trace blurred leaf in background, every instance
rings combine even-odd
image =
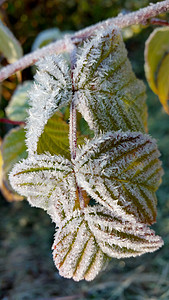
[[[145,51],[145,73],[149,84],[154,93],[157,94],[166,112],[169,114],[169,108],[167,102],[169,99],[169,27],[163,27],[161,28],[156,28],[150,36],[146,42]]]
[[[3,54],[10,64],[14,62],[21,57],[22,57],[23,53],[22,47],[13,34],[9,29],[8,27],[3,24],[1,20],[0,21],[0,52],[3,53]]]
[[[25,133],[24,128],[20,127],[17,127],[17,128],[10,130],[4,139],[1,146],[2,157],[2,161],[1,178],[2,176],[1,183],[1,190],[4,195],[7,199],[8,201],[19,200],[23,199],[24,198],[16,194],[16,192],[14,192],[10,184],[8,179],[8,175],[14,164],[22,159],[27,157],[26,147],[25,142]]]
[[[31,81],[26,81],[22,84],[18,85],[14,93],[13,94],[9,103],[5,110],[7,116],[9,120],[16,121],[25,121],[28,115],[27,111],[29,107],[29,105],[28,101],[29,95],[28,94],[33,84],[33,82]]]

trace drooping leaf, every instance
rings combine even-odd
[[[2,151],[3,167],[2,166],[3,174],[3,184],[5,184],[5,186],[9,191],[14,192],[14,190],[12,189],[8,179],[8,175],[14,165],[22,159],[27,157],[27,154],[25,142],[25,135],[24,128],[20,127],[15,128],[17,129],[12,129],[5,137],[4,139],[1,147]]]
[[[88,225],[96,240],[99,246],[104,253],[110,257],[122,258],[141,255],[148,252],[152,252],[156,250],[163,245],[163,241],[159,236],[155,236],[154,231],[147,227],[147,225],[138,222],[137,218],[133,218],[129,220],[125,219],[123,215],[122,215],[117,218],[114,213],[112,213],[99,205],[100,206],[96,206],[96,209],[92,208],[86,208],[85,214],[85,218],[88,223]]]
[[[149,84],[154,93],[158,95],[161,102],[165,109],[168,114],[169,110],[167,104],[167,100],[169,99],[168,88],[169,84],[168,69],[168,54],[166,57],[166,55],[169,51],[169,28],[167,27],[161,27],[155,29],[146,42],[145,49],[145,73]]]
[[[167,101],[168,103],[169,97],[169,53],[167,54],[166,54],[162,61],[158,72],[157,79],[157,84],[158,94],[160,101],[162,104],[166,112],[169,114],[169,107]]]
[[[13,34],[2,22],[0,19],[0,50],[8,61],[9,63],[13,63],[14,62],[21,57],[22,57],[23,53],[22,47]]]
[[[55,264],[58,269],[61,276],[68,278],[72,278],[77,281],[84,279],[89,280],[95,279],[94,278],[105,265],[109,260],[109,259],[101,250],[96,243],[95,239],[82,215],[80,216],[78,216],[67,222],[59,229],[55,237],[55,240],[53,246],[53,257]]]
[[[15,165],[10,175],[10,181],[12,186],[17,192],[26,197],[32,206],[43,208],[45,210],[50,214],[55,223],[59,223],[61,219],[67,217],[72,214],[76,199],[76,192],[75,179],[72,173],[72,168],[71,164],[68,160],[64,159],[60,156],[54,156],[42,154],[32,156]]]
[[[8,105],[5,110],[8,119],[15,121],[25,121],[28,116],[28,110],[29,106],[28,99],[29,98],[28,94],[33,85],[32,81],[26,81],[22,84],[18,85],[18,86],[11,98],[11,99]]]
[[[117,213],[117,215],[122,214],[121,207],[128,215],[133,214],[141,222],[150,224],[154,222],[156,218],[156,199],[155,192],[160,184],[162,172],[161,163],[158,158],[160,154],[157,148],[156,142],[148,136],[137,132],[128,132],[124,133],[119,131],[114,133],[109,133],[102,135],[97,138],[92,140],[80,149],[77,155],[75,165],[78,173],[77,177],[79,185],[86,190],[89,195],[106,207]]]
[[[27,135],[26,133],[28,150],[30,154],[36,153],[38,140],[40,136],[44,129],[45,124],[47,123],[49,118],[59,109],[63,106],[67,105],[70,101],[72,96],[72,85],[71,80],[70,71],[67,64],[61,55],[52,55],[54,56],[49,56],[43,59],[37,64],[39,69],[35,76],[35,83],[33,88],[30,93],[30,103],[31,107],[29,111],[29,115],[27,127]]]
[[[145,88],[142,81],[138,80],[132,70],[131,65],[127,57],[127,52],[118,28],[115,27],[108,32],[98,32],[78,49],[77,60],[76,66],[73,72],[73,78],[75,91],[76,91],[74,96],[78,109],[84,118],[95,132],[106,131],[121,130],[125,131],[129,130],[134,131],[145,131],[147,117],[145,99]]]
[[[114,217],[110,211],[106,210],[99,205],[97,208],[93,208],[89,207],[84,209],[83,214],[79,212],[60,227],[56,234],[53,246],[53,257],[55,264],[59,271],[60,275],[68,278],[72,278],[77,281],[84,279],[89,281],[94,279],[101,269],[106,266],[110,258],[111,257],[122,258],[136,256],[149,252],[153,252],[163,245],[163,241],[159,236],[155,236],[154,231],[149,229],[146,225],[139,223],[134,218],[133,223],[125,221],[121,218]]]

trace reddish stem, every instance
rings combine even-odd
[[[0,118],[0,123],[3,123],[15,125],[25,125],[25,122],[21,121],[14,121],[7,119],[4,118]]]
[[[150,19],[149,23],[153,25],[165,26],[169,26],[169,22],[168,21],[156,18],[151,18],[153,19]]]

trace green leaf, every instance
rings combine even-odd
[[[157,148],[156,142],[146,135],[139,133],[125,132],[127,133],[117,132],[113,133],[108,133],[92,140],[80,149],[75,161],[75,164],[78,175],[77,176],[78,183],[82,188],[86,190],[89,195],[104,206],[120,215],[124,211],[128,214],[128,218],[132,214],[141,222],[149,224],[155,223],[156,215],[156,206],[157,202],[155,193],[161,181],[161,176],[163,172],[161,167],[161,163],[158,158],[160,154]]]
[[[26,81],[22,84],[18,85],[18,86],[13,94],[9,103],[5,110],[7,116],[10,120],[17,121],[25,121],[28,116],[28,110],[29,106],[28,99],[29,98],[28,94],[33,85],[33,82],[31,81]]]
[[[27,154],[25,142],[25,133],[24,128],[20,127],[15,128],[17,129],[12,129],[5,137],[2,144],[1,149],[2,149],[3,169],[3,179],[7,184],[9,190],[11,190],[11,186],[8,180],[8,175],[14,165],[22,159],[27,157]]]
[[[40,137],[38,141],[37,148],[37,153],[40,154],[48,152],[53,155],[61,155],[68,159],[70,159],[69,140],[69,126],[63,119],[63,118],[62,114],[56,113],[48,120],[48,121],[44,128],[44,130]],[[79,132],[77,132],[77,144],[79,145],[83,143],[86,136],[82,135],[81,136]]]
[[[10,202],[14,201],[18,201],[23,200],[23,197],[19,195],[11,189],[11,187],[9,187],[9,183],[7,183],[7,179],[6,181],[3,170],[3,164],[2,153],[0,150],[0,189],[2,194],[6,200]],[[8,189],[10,188],[10,190]]]
[[[169,99],[169,63],[169,54],[166,54],[162,61],[158,72],[157,79],[157,84],[158,94],[160,101],[162,104],[166,112],[169,114],[169,107],[167,103],[167,102]]]
[[[23,52],[22,48],[20,44],[14,36],[12,32],[3,24],[1,20],[0,21],[0,52],[2,52],[4,56],[5,56],[9,63],[13,63],[14,62],[21,57],[22,57],[23,53]]]
[[[68,136],[69,134],[69,126],[58,113],[55,113],[48,121],[44,128],[44,130],[40,137],[38,141],[37,148],[37,153],[40,154],[47,152],[48,152],[53,155],[54,154],[58,155],[59,154],[63,155],[66,158],[70,159],[69,140]]]
[[[165,27],[161,28],[160,26],[160,28],[156,28],[149,37],[147,41],[146,40],[145,51],[145,73],[149,84],[154,93],[158,95],[160,100],[163,105],[165,110],[169,113],[168,106],[167,108],[168,92],[169,81],[167,76],[168,72],[167,66],[168,64],[168,60],[167,55],[165,59],[165,55],[169,52],[169,27]],[[164,70],[165,66],[164,62],[165,63],[167,63],[166,68],[166,70]],[[162,91],[165,90],[165,92]],[[160,76],[159,74],[160,71]]]
[[[120,130],[125,131],[129,130],[134,131],[145,131],[147,119],[147,111],[145,101],[146,98],[144,85],[142,81],[138,80],[132,70],[131,65],[127,57],[127,52],[119,30],[116,26],[111,32],[96,32],[95,36],[91,37],[88,41],[78,48],[77,59],[77,63],[73,73],[74,87],[77,92],[75,94],[75,100],[77,104],[77,108],[93,130],[97,133],[101,131],[115,131]]]

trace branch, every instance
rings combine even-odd
[[[50,55],[56,53],[58,54],[65,51],[70,52],[69,43],[71,39],[74,44],[76,44],[89,37],[93,34],[93,32],[101,27],[105,29],[114,25],[118,26],[119,28],[123,28],[132,25],[145,23],[148,19],[153,18],[162,13],[169,11],[169,0],[163,1],[155,4],[151,4],[147,7],[131,13],[124,15],[121,14],[115,18],[111,18],[101,22],[82,30],[77,32],[73,35],[68,35],[65,39],[55,42],[35,51],[32,53],[26,55],[14,63],[3,68],[0,72],[0,81],[2,81],[18,71],[26,68],[33,64],[41,58],[47,55]]]

